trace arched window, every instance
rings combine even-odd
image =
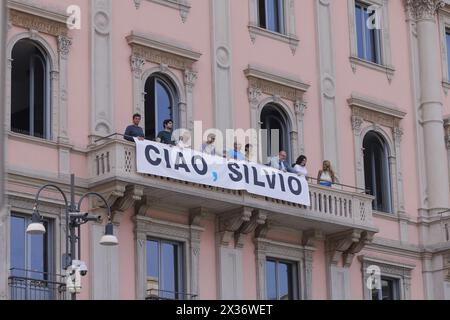
[[[163,130],[163,121],[167,119],[172,119],[174,122],[174,130],[179,126],[179,119],[177,101],[177,95],[173,85],[164,77],[160,75],[153,75],[148,78],[145,84],[145,134],[147,139],[154,140],[159,132]]]
[[[378,133],[372,131],[367,133],[363,141],[364,155],[365,186],[375,198],[373,205],[374,210],[391,213],[392,209],[391,184],[390,179],[389,156],[389,151],[387,143],[385,141]]]
[[[288,155],[287,159],[290,159],[290,127],[288,119],[284,112],[277,106],[273,104],[268,104],[263,109],[261,113],[261,129],[265,130],[262,135],[262,148],[263,162],[267,163],[269,158],[277,155],[281,151],[286,151]]]
[[[51,122],[50,99],[50,71],[48,57],[44,50],[37,44],[33,41],[25,39],[17,42],[13,48],[12,53],[11,95],[11,130],[18,133],[46,139],[51,139]]]

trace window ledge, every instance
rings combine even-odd
[[[289,44],[291,50],[293,55],[295,55],[298,46],[300,41],[299,40],[295,35],[287,35],[275,32],[253,25],[249,25],[248,27],[252,43],[255,43],[257,34],[258,35],[263,36],[285,43]]]
[[[54,140],[47,140],[45,139],[18,133],[12,131],[8,131],[7,134],[8,138],[12,140],[30,143],[39,145],[56,149],[56,148],[61,147],[65,147],[71,149],[73,148],[73,145],[66,143],[58,142]]]
[[[378,211],[373,210],[373,216],[379,218],[395,221],[398,221],[399,217],[396,215],[392,213],[389,213]]]
[[[368,68],[377,71],[385,73],[390,84],[392,80],[396,70],[393,66],[391,66],[383,65],[364,60],[358,57],[351,56],[349,59],[350,61],[353,72],[356,73],[357,67],[358,66],[360,66]]]

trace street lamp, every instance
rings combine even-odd
[[[77,205],[75,205],[75,177],[72,173],[70,188],[71,202],[70,205],[65,194],[58,186],[51,184],[47,184],[41,187],[37,193],[35,199],[35,203],[33,208],[32,221],[28,226],[26,232],[31,235],[43,235],[46,231],[41,215],[38,210],[39,196],[44,189],[51,188],[55,189],[60,192],[64,200],[65,205],[66,227],[67,234],[66,237],[66,253],[63,259],[64,269],[69,271],[68,278],[75,274],[76,281],[79,282],[79,274],[84,275],[88,272],[82,269],[86,268],[83,262],[79,260],[81,256],[81,240],[80,236],[81,226],[91,221],[97,222],[101,222],[101,216],[81,212],[81,205],[84,199],[94,195],[103,201],[107,209],[108,222],[105,227],[105,232],[100,241],[100,244],[106,246],[114,246],[118,245],[118,238],[113,234],[113,229],[111,209],[106,200],[101,194],[94,192],[85,193],[79,200]],[[79,293],[80,286],[72,294],[72,300],[76,300],[76,293]],[[75,251],[78,243],[78,253]]]

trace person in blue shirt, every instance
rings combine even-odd
[[[234,148],[233,150],[229,150],[228,154],[228,158],[236,160],[240,160],[245,161],[245,157],[243,153],[240,151],[242,147],[242,145],[235,142],[234,144]]]
[[[134,142],[134,137],[136,137],[140,140],[142,141],[145,139],[145,135],[143,129],[139,126],[141,119],[141,115],[137,113],[133,115],[133,124],[128,126],[125,131],[124,135],[124,139],[128,141]]]

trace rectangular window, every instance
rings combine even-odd
[[[285,28],[284,5],[284,0],[259,0],[258,7],[259,15],[259,26],[268,30],[279,33],[285,34]]]
[[[167,241],[153,239],[149,239],[146,246],[147,252],[147,291],[150,298],[177,300],[182,300],[187,299],[183,293],[183,280],[182,249],[182,245],[178,243]]]
[[[298,299],[298,290],[296,284],[296,265],[291,262],[281,261],[273,259],[268,259],[266,262],[266,280],[267,300],[293,300]]]
[[[448,75],[448,80],[450,80],[450,29],[446,29],[446,35],[445,33],[446,39],[447,57]]]
[[[368,5],[360,2],[356,2],[355,7],[356,29],[357,40],[358,56],[361,59],[372,62],[378,64],[382,64],[381,53],[381,30],[376,28],[372,27],[370,21],[374,19],[375,11],[371,11]]]
[[[26,227],[31,223],[31,219],[27,217],[16,215],[11,215],[10,254],[11,267],[10,272],[10,279],[11,299],[16,300],[51,300],[56,298],[55,293],[56,276],[54,275],[53,242],[53,224],[49,220],[43,222],[47,232],[43,235],[30,235],[26,234]]]
[[[372,290],[372,300],[400,300],[400,281],[397,279],[389,278],[385,277],[381,277],[381,288],[380,290],[376,289]]]

